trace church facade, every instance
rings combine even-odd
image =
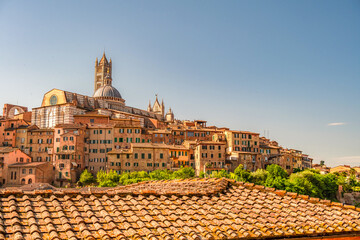
[[[136,119],[140,121],[142,127],[152,128],[156,127],[156,122],[174,121],[174,117],[171,109],[165,115],[164,107],[164,101],[160,104],[157,97],[153,106],[149,106],[147,110],[138,109],[133,107],[127,106],[119,91],[112,85],[112,63],[111,58],[108,62],[105,52],[99,62],[96,58],[95,67],[94,92],[92,97],[58,89],[52,89],[44,95],[41,106],[32,109],[32,116],[31,123],[41,128],[53,128],[59,124],[69,124],[74,123],[74,116],[85,114],[89,112],[94,112],[102,115],[106,115],[112,118],[125,119]]]

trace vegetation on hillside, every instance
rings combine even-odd
[[[225,170],[215,171],[210,174],[201,172],[199,177],[202,178],[208,177],[213,178],[228,178],[243,182],[248,182],[281,190],[284,190],[314,197],[336,201],[336,194],[339,185],[342,185],[344,192],[360,191],[360,181],[356,180],[354,171],[349,174],[344,173],[326,174],[320,174],[318,170],[309,169],[298,171],[289,175],[284,169],[277,165],[273,164],[264,169],[259,169],[254,172],[250,172],[244,169],[243,165],[239,165],[234,172],[229,173]],[[157,170],[148,173],[143,171],[118,174],[113,170],[107,172],[103,171],[99,171],[95,178],[91,173],[86,170],[81,174],[79,182],[82,185],[95,185],[96,182],[98,187],[114,187],[120,185],[126,185],[139,182],[153,180],[187,179],[195,177],[195,172],[193,168],[187,167],[183,167],[177,171]]]

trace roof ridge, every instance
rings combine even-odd
[[[160,180],[153,180],[134,183],[129,185],[106,188],[90,187],[85,187],[77,189],[56,188],[52,189],[37,189],[29,190],[5,188],[0,190],[0,198],[3,197],[13,195],[19,196],[28,195],[71,195],[130,195],[147,195],[166,196],[170,195],[181,196],[206,196],[220,193],[226,190],[229,185],[229,180],[224,178],[220,179],[213,178],[205,179],[194,178],[190,179],[182,179]]]

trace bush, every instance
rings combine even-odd
[[[266,180],[269,174],[267,170],[263,169],[259,169],[250,174],[250,181],[255,184],[260,185],[265,185]]]
[[[218,171],[213,171],[210,176],[212,178],[229,178],[229,174],[225,171],[227,170],[222,169],[224,170]]]
[[[234,173],[237,177],[237,179],[234,179],[238,181],[249,182],[250,178],[250,172],[244,169],[243,165],[241,163],[234,171]]]
[[[157,170],[150,172],[149,176],[151,179],[152,180],[165,180],[172,179],[172,172],[171,172],[167,170]]]
[[[120,175],[115,172],[117,171],[111,170],[108,172],[106,172],[102,170],[100,170],[97,174],[97,182],[98,182],[100,187],[114,187],[119,183]]]
[[[94,176],[86,169],[85,169],[80,176],[80,178],[79,182],[83,185],[88,185],[96,182]]]
[[[191,178],[195,176],[195,170],[193,168],[189,167],[182,167],[177,171],[173,172],[173,178],[180,179],[182,179]]]

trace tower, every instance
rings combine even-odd
[[[165,114],[165,107],[163,99],[160,105],[158,98],[158,96],[156,93],[155,97],[156,96],[155,102],[154,103],[152,107],[151,105],[151,101],[149,101],[149,105],[148,106],[147,111],[152,112],[154,112],[156,114],[160,114],[163,118]]]
[[[169,109],[165,116],[165,121],[170,123],[173,122],[174,122],[174,114],[171,109],[170,107]]]
[[[108,61],[105,55],[105,51],[100,61],[98,63],[98,58],[96,58],[95,67],[95,73],[94,88],[94,92],[101,87],[107,85],[112,85],[112,62],[110,58],[110,61]]]

